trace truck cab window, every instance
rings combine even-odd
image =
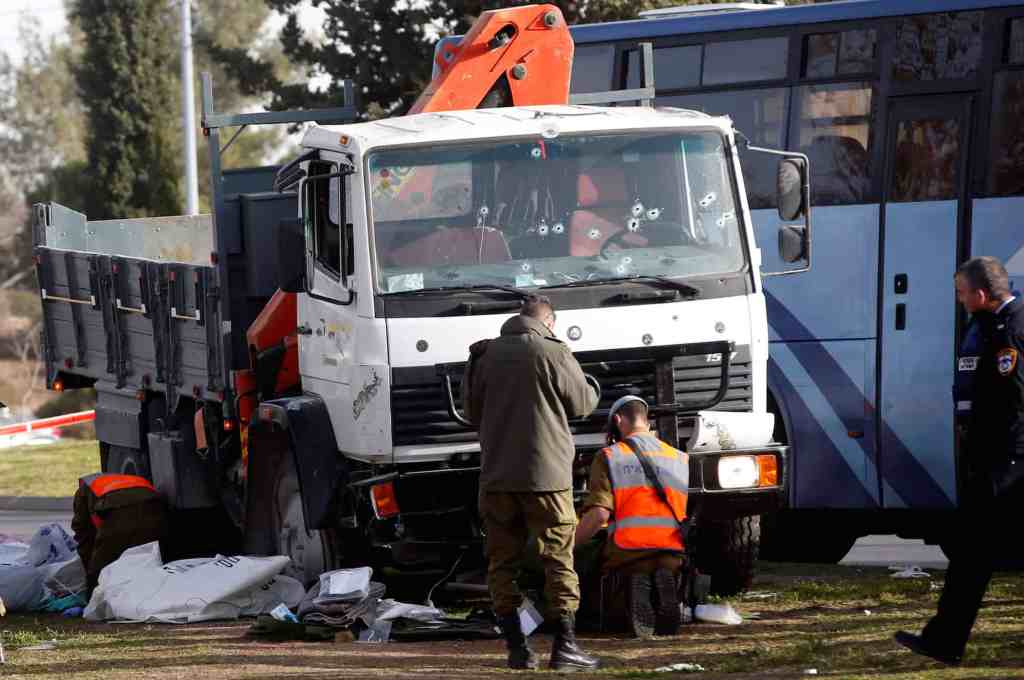
[[[309,173],[310,178],[306,198],[305,214],[307,233],[313,234],[314,256],[318,263],[336,277],[340,274],[341,255],[340,226],[344,219],[344,184],[339,177],[325,177],[337,171],[336,165],[321,163],[311,163]]]

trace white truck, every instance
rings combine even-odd
[[[483,536],[476,508],[480,444],[459,408],[459,384],[471,342],[498,334],[500,326],[531,292],[549,296],[557,309],[557,330],[602,394],[596,414],[572,424],[577,451],[576,492],[584,495],[590,458],[604,444],[601,432],[610,402],[625,394],[642,395],[652,406],[661,438],[685,447],[699,411],[765,414],[768,339],[761,275],[731,121],[685,110],[629,106],[540,105],[425,113],[370,122],[316,125],[304,135],[302,155],[278,170],[220,172],[218,131],[225,126],[302,120],[342,121],[355,115],[350,106],[333,111],[228,115],[214,113],[208,80],[203,101],[215,175],[213,216],[96,221],[53,204],[36,206],[35,253],[44,312],[44,344],[49,386],[56,389],[94,386],[98,395],[96,424],[104,470],[149,475],[175,508],[223,511],[251,554],[289,554],[295,574],[308,581],[340,563],[362,563],[444,573],[481,566]],[[691,507],[698,517],[698,559],[722,593],[744,587],[757,555],[757,515],[777,506],[785,496],[786,448],[774,445],[745,449],[723,444],[691,455]],[[780,160],[780,212],[804,225],[784,227],[779,244],[790,262],[810,261],[806,160]]]

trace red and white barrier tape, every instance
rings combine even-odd
[[[80,412],[4,426],[0,426],[0,436],[24,433],[35,431],[52,429],[74,425],[95,420],[95,410]]]

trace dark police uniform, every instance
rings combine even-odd
[[[927,646],[955,658],[962,656],[993,571],[995,561],[1007,538],[1004,532],[1024,510],[1024,300],[1018,297],[1002,307],[995,315],[978,315],[975,326],[981,337],[981,350],[974,373],[971,410],[968,419],[966,450],[968,469],[955,540],[956,547],[951,559],[937,613],[924,629],[922,636]]]

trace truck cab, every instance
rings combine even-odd
[[[527,294],[548,295],[557,310],[557,335],[566,342],[602,395],[594,415],[572,423],[577,456],[576,492],[584,495],[589,460],[604,444],[602,429],[611,402],[627,393],[642,396],[651,404],[661,438],[685,449],[698,411],[711,410],[764,415],[767,353],[765,306],[731,121],[690,111],[641,107],[538,106],[422,114],[350,125],[317,127],[305,134],[303,160],[279,172],[278,189],[297,192],[301,233],[279,244],[289,290],[297,293],[298,350],[303,400],[319,399],[345,468],[344,527],[362,527],[373,548],[406,563],[440,562],[482,538],[475,508],[480,449],[472,426],[460,412],[462,371],[472,342],[494,336]],[[775,507],[785,486],[785,448],[765,447],[760,450],[694,453],[692,504],[710,520],[728,521]],[[316,568],[322,545],[281,545]],[[288,418],[260,407],[253,425],[279,424]],[[305,525],[298,500],[290,523]]]

